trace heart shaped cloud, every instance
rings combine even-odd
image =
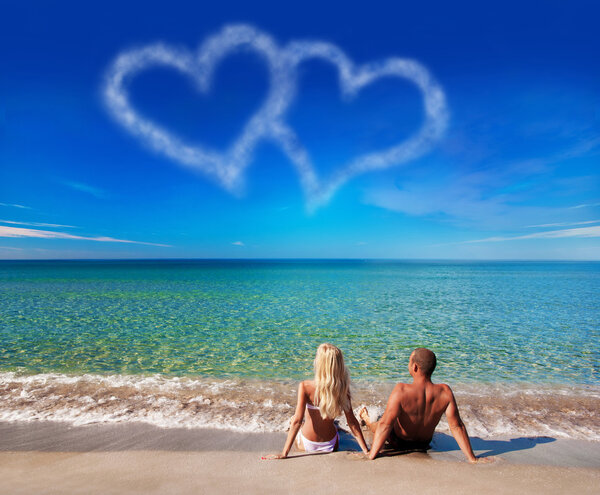
[[[448,118],[443,90],[422,65],[413,60],[393,58],[357,67],[338,47],[328,43],[315,41],[292,42],[282,50],[271,37],[251,26],[235,25],[223,28],[220,33],[207,39],[196,54],[159,43],[127,51],[119,55],[107,72],[104,88],[104,98],[108,109],[118,122],[152,148],[179,163],[199,171],[216,180],[226,189],[238,193],[243,183],[243,171],[251,161],[253,149],[260,140],[267,139],[279,144],[297,169],[309,209],[313,209],[326,203],[340,186],[355,176],[370,171],[383,169],[403,163],[422,155],[444,134]],[[422,93],[426,118],[420,130],[406,140],[388,148],[360,156],[339,167],[327,180],[320,179],[308,153],[301,144],[292,128],[285,123],[284,116],[296,93],[297,67],[310,58],[320,58],[336,66],[339,73],[340,88],[344,96],[353,97],[364,87],[383,77],[405,78],[414,83]],[[155,66],[166,66],[177,70],[194,80],[199,91],[207,93],[215,69],[224,57],[242,49],[253,51],[263,58],[269,69],[269,91],[262,105],[244,126],[241,134],[225,152],[219,152],[208,147],[186,143],[163,127],[142,116],[130,105],[126,88],[127,83],[140,72]]]
[[[232,192],[239,191],[242,180],[242,172],[252,159],[252,152],[258,140],[271,134],[271,123],[276,122],[288,104],[290,85],[288,74],[281,66],[283,59],[277,46],[269,36],[250,26],[226,26],[220,33],[208,39],[195,54],[160,43],[124,52],[118,56],[107,73],[104,89],[104,98],[108,109],[118,122],[152,148],[181,164],[200,171],[218,181],[223,187]],[[241,49],[254,51],[264,59],[269,70],[270,89],[263,104],[244,126],[241,134],[225,152],[219,152],[208,147],[186,143],[165,128],[140,115],[130,104],[126,86],[134,76],[147,69],[158,66],[164,66],[176,69],[194,81],[199,91],[208,92],[215,68],[224,57]]]
[[[344,96],[352,98],[363,88],[384,77],[395,77],[407,79],[415,84],[422,93],[426,118],[420,130],[411,137],[388,148],[356,157],[348,163],[342,165],[326,180],[320,180],[307,152],[299,148],[297,141],[291,131],[282,135],[282,144],[288,156],[295,164],[300,174],[307,196],[309,208],[315,208],[328,202],[337,189],[350,179],[365,172],[383,169],[404,163],[426,153],[443,134],[447,126],[448,114],[446,107],[444,92],[421,64],[412,60],[396,58],[391,58],[357,67],[341,50],[332,44],[321,42],[292,42],[284,52],[290,66],[296,68],[305,61],[314,58],[322,59],[336,66],[338,70],[340,88]]]

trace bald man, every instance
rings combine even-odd
[[[431,376],[436,366],[436,355],[426,348],[417,348],[410,355],[408,368],[413,380],[411,384],[398,383],[392,391],[382,418],[377,422],[371,422],[366,408],[361,409],[360,416],[375,435],[368,458],[375,459],[387,440],[391,447],[400,450],[427,449],[442,415],[445,413],[452,433],[462,451],[471,463],[490,460],[490,458],[479,459],[474,455],[465,426],[460,417],[457,405],[451,388],[445,384],[434,384],[431,380]]]

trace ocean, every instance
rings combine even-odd
[[[109,260],[105,261],[0,261],[0,421],[64,421],[74,424],[144,422],[160,426],[208,427],[247,431],[283,431],[293,412],[298,381],[311,377],[315,350],[321,342],[331,342],[342,349],[353,381],[353,406],[367,405],[374,414],[382,411],[394,382],[411,380],[406,367],[412,348],[428,347],[436,352],[439,363],[433,378],[451,385],[470,433],[481,436],[535,435],[600,440],[600,262],[491,262],[323,260]]]

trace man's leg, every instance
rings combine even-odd
[[[366,407],[364,407],[360,410],[359,415],[359,417],[364,421],[365,425],[369,428],[372,433],[375,433],[378,423],[377,421],[372,422],[370,419],[368,411]]]
[[[401,439],[396,434],[395,430],[393,428],[385,444],[390,448],[403,451],[427,451],[430,447],[430,442],[418,442]],[[367,408],[363,407],[359,413],[360,418],[364,421],[366,426],[370,429],[371,432],[375,433],[378,425],[378,421],[371,422]]]

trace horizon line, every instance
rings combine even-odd
[[[549,258],[434,258],[361,258],[303,257],[261,257],[253,258],[231,257],[189,257],[135,258],[130,258],[0,258],[0,262],[13,262],[44,261],[48,262],[55,261],[364,261],[395,261],[412,261],[479,262],[600,262],[600,259],[571,259]]]

